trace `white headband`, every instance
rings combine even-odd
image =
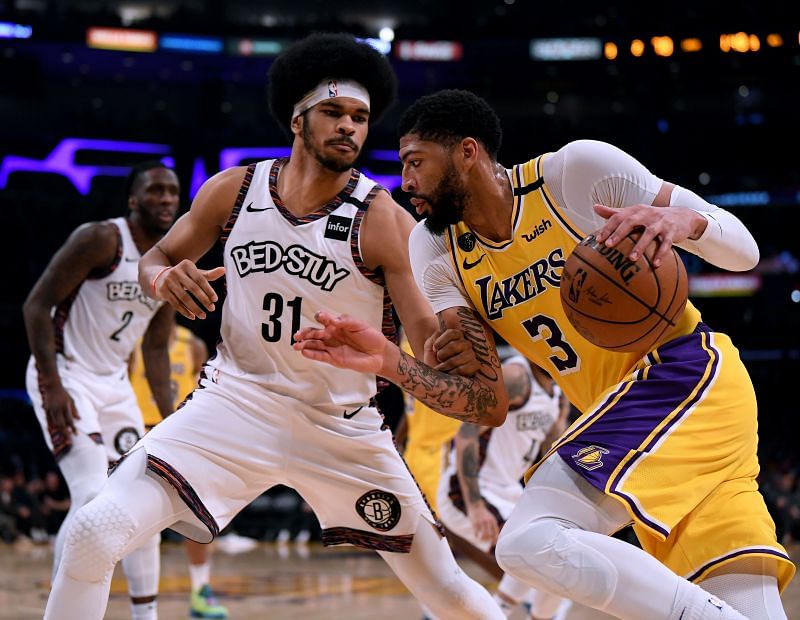
[[[308,92],[294,106],[292,118],[296,117],[315,105],[327,99],[339,97],[349,97],[354,98],[362,102],[369,108],[370,104],[370,97],[366,88],[356,81],[350,80],[323,79],[319,84]]]

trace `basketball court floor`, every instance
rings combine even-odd
[[[332,620],[418,620],[423,616],[415,601],[377,555],[350,547],[324,548],[314,543],[307,545],[260,543],[246,552],[227,553],[223,542],[214,554],[212,583],[220,596],[220,602],[228,607],[231,620],[285,619]],[[0,620],[32,620],[41,618],[47,597],[52,553],[48,546],[18,545],[0,545]],[[166,543],[162,545],[161,592],[159,598],[159,620],[188,619],[188,598],[189,582],[186,557],[181,544]],[[117,566],[106,618],[110,620],[129,620],[130,614],[124,578]],[[794,579],[784,596],[788,618],[800,619],[800,580]],[[573,604],[565,620],[607,620],[610,616]],[[466,571],[493,592],[497,583],[468,560],[459,557],[459,563]],[[789,550],[796,562],[800,559],[800,546],[796,545]],[[512,618],[523,620],[523,613],[519,609]]]

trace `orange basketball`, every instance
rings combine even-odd
[[[583,239],[574,249],[564,265],[560,287],[561,300],[568,319],[581,335],[597,346],[616,351],[646,352],[659,344],[679,318],[687,302],[688,290],[688,279],[682,260],[674,248],[658,268],[653,268],[652,260],[657,248],[657,241],[652,241],[638,261],[632,261],[627,257],[641,234],[633,231],[613,248],[600,244],[592,234]]]

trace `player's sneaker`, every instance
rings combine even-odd
[[[208,585],[204,585],[200,590],[191,593],[190,604],[190,615],[192,618],[215,619],[228,619],[228,613],[227,608],[219,604],[212,590]]]

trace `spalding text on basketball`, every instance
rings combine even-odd
[[[598,243],[594,235],[590,235],[579,244],[591,247],[607,260],[620,274],[621,279],[627,284],[640,271],[641,267],[633,261],[626,257],[624,253],[613,247],[608,247],[603,244]]]

